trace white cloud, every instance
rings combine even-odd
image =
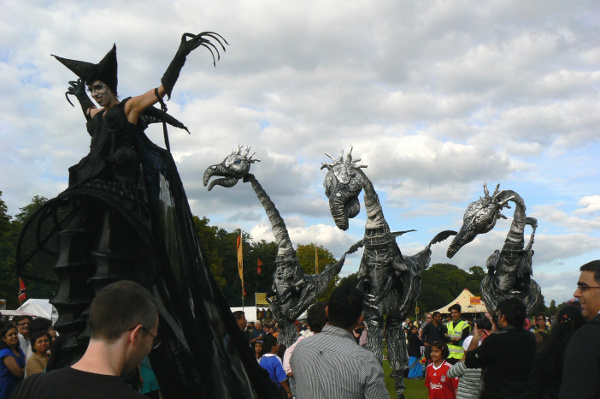
[[[354,154],[370,166],[366,171],[380,195],[391,226],[410,226],[420,230],[399,241],[402,251],[422,248],[436,230],[458,226],[465,206],[482,194],[481,183],[516,186],[540,224],[535,258],[574,266],[572,252],[585,256],[596,252],[599,230],[597,184],[600,173],[595,155],[600,151],[597,87],[600,79],[596,26],[600,13],[593,3],[543,2],[454,2],[372,1],[340,2],[308,0],[300,4],[270,0],[213,2],[137,0],[126,2],[112,0],[92,6],[72,0],[1,2],[3,22],[0,26],[0,153],[0,189],[12,215],[34,195],[53,197],[66,187],[67,169],[88,153],[89,143],[80,109],[69,107],[63,96],[73,75],[49,54],[96,62],[116,43],[119,60],[119,91],[122,98],[155,88],[175,52],[183,32],[218,31],[231,43],[214,69],[207,49],[198,49],[189,56],[168,105],[170,113],[190,127],[192,134],[170,129],[171,145],[193,212],[226,228],[241,227],[262,237],[272,237],[266,216],[250,185],[241,182],[229,189],[218,187],[208,193],[201,182],[205,168],[219,162],[239,144],[250,145],[262,161],[251,168],[288,223],[293,240],[302,241],[317,237],[339,257],[347,244],[363,235],[364,213],[352,222],[348,233],[334,228],[322,187],[324,152],[337,153],[354,145]],[[470,245],[453,260],[465,267],[483,262],[502,242],[508,224],[499,224],[495,230]],[[154,126],[148,135],[163,146],[161,127]],[[442,261],[447,243],[435,245],[434,258]],[[544,284],[545,290],[561,291]]]

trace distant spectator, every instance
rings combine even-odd
[[[27,360],[26,367],[26,377],[39,373],[44,372],[49,359],[49,355],[48,352],[50,348],[51,338],[50,334],[44,330],[37,330],[32,333],[30,339],[30,345],[32,352],[32,356]]]
[[[266,339],[267,333],[262,328],[262,324],[260,321],[256,321],[255,324],[255,328],[250,334],[250,339],[249,341],[252,346],[256,341],[260,340],[264,342],[265,337]]]
[[[536,398],[553,399],[558,397],[562,381],[563,366],[565,358],[565,353],[568,342],[576,331],[583,325],[585,321],[580,308],[570,305],[566,305],[560,310],[557,316],[556,322],[547,338],[542,345],[542,350],[536,354],[532,366],[528,383],[528,398]]]
[[[260,362],[260,366],[268,372],[271,379],[277,386],[283,394],[287,395],[287,398],[291,398],[292,394],[288,382],[288,378],[284,370],[281,362],[276,355],[279,349],[279,346],[276,338],[271,335],[268,335],[263,342],[265,353]]]
[[[20,347],[26,355],[30,346],[29,340],[30,336],[30,324],[33,319],[29,316],[25,315],[23,316],[16,317],[14,321],[18,331],[18,335],[20,343]]]
[[[600,398],[600,260],[595,260],[580,267],[581,272],[574,295],[578,299],[582,310],[582,314],[587,321],[572,337],[566,349],[561,390],[559,395],[560,399],[575,398],[579,399]]]
[[[409,366],[408,379],[418,379],[423,377],[422,367],[420,363],[421,355],[421,347],[423,343],[418,336],[418,330],[417,326],[413,325],[407,334],[408,348],[409,361],[408,368]]]
[[[258,340],[256,341],[255,342],[253,347],[254,349],[254,355],[259,365],[260,363],[260,361],[264,355],[265,351],[264,353],[263,345],[262,341]]]
[[[458,385],[458,378],[449,378],[446,375],[451,366],[446,360],[449,354],[448,345],[442,341],[436,341],[431,346],[431,353],[432,363],[428,365],[426,370],[425,385],[427,387],[429,395],[429,399],[455,399]]]
[[[463,342],[469,335],[470,331],[470,327],[468,323],[461,318],[461,306],[458,304],[453,304],[449,309],[451,317],[451,321],[446,324],[447,333],[446,334],[446,339],[450,353],[447,360],[450,364],[454,364],[462,358],[464,353]]]
[[[531,331],[541,333],[547,334],[551,331],[547,328],[546,322],[546,318],[544,314],[541,313],[535,316],[535,323]]]
[[[427,360],[431,362],[430,351],[431,347],[430,347],[433,342],[445,340],[446,328],[442,322],[442,316],[439,311],[432,314],[432,322],[427,324],[423,329],[421,338],[424,342],[425,349],[424,353]]]
[[[20,346],[17,328],[11,323],[7,323],[0,331],[0,399],[8,399],[13,391],[24,378],[24,371],[26,363],[25,355]]]

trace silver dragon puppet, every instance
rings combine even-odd
[[[539,286],[532,278],[532,257],[534,253],[532,247],[537,226],[537,219],[526,216],[526,207],[523,199],[515,192],[511,190],[499,190],[499,183],[491,196],[484,182],[484,197],[469,204],[463,218],[463,224],[458,234],[453,240],[447,251],[447,257],[451,258],[465,245],[472,241],[477,235],[486,233],[492,230],[499,218],[507,219],[501,212],[505,208],[510,208],[508,202],[512,201],[515,205],[513,220],[503,246],[501,250],[495,250],[493,254],[489,256],[486,263],[488,274],[481,283],[482,298],[489,312],[496,313],[498,302],[510,298],[517,298],[525,304],[528,312],[532,310],[539,300],[541,291]],[[532,231],[528,242],[525,246],[524,231],[527,225],[531,226]]]
[[[322,294],[333,277],[339,273],[344,263],[346,255],[359,249],[360,243],[355,244],[343,255],[339,261],[319,274],[305,275],[301,267],[283,219],[272,201],[253,174],[249,173],[251,164],[261,160],[253,159],[248,147],[243,151],[241,146],[219,164],[210,166],[204,173],[203,182],[209,191],[216,185],[227,187],[234,187],[241,178],[245,182],[250,182],[269,219],[278,247],[278,254],[275,262],[276,268],[273,278],[272,290],[275,294],[275,300],[270,304],[270,308],[280,328],[279,342],[284,344],[288,347],[296,341],[298,335],[293,322]],[[221,176],[217,179],[209,182],[212,176]]]
[[[363,241],[364,251],[358,274],[359,287],[365,296],[365,317],[368,327],[368,337],[367,348],[375,354],[381,363],[383,356],[383,315],[387,313],[385,330],[388,354],[398,398],[404,398],[404,371],[408,365],[408,357],[405,336],[401,321],[414,310],[421,286],[421,273],[429,264],[431,257],[431,245],[444,240],[457,232],[448,230],[438,233],[423,250],[412,256],[403,256],[394,239],[398,236],[414,230],[391,232],[372,182],[368,178],[362,170],[367,166],[359,164],[360,160],[352,160],[351,149],[345,160],[343,150],[339,159],[326,154],[333,162],[322,164],[328,171],[324,181],[325,192],[329,200],[331,215],[339,229],[348,230],[349,220],[359,214],[360,210],[359,194],[364,190],[364,203],[367,213],[367,219]]]

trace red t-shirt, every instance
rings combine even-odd
[[[428,389],[429,395],[429,399],[456,399],[455,393],[458,386],[458,378],[450,378],[446,376],[447,371],[449,370],[452,365],[445,361],[437,368],[432,363],[427,366],[426,372],[425,385]]]

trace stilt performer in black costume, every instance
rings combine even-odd
[[[76,95],[87,121],[87,130],[91,137],[90,153],[69,170],[69,188],[49,201],[31,217],[21,234],[17,251],[17,266],[19,275],[35,280],[58,283],[58,292],[51,301],[60,314],[55,327],[61,335],[62,345],[55,352],[49,368],[58,368],[75,363],[84,352],[88,342],[87,313],[95,293],[109,283],[124,279],[134,280],[146,286],[156,299],[160,310],[159,336],[164,343],[149,355],[164,398],[274,398],[268,377],[249,353],[247,343],[204,262],[184,189],[171,154],[151,142],[143,132],[150,122],[164,122],[166,147],[169,149],[165,123],[187,130],[185,126],[167,114],[162,98],[170,95],[188,54],[200,46],[207,48],[213,56],[213,63],[220,58],[219,47],[224,50],[225,39],[212,31],[195,35],[184,33],[179,49],[161,80],[160,86],[141,95],[120,101],[117,96],[117,63],[115,47],[97,64],[55,57],[79,77],[79,81],[71,81],[67,94]],[[95,106],[85,92],[86,84],[100,108]],[[162,111],[152,107],[157,101],[163,105]]]

